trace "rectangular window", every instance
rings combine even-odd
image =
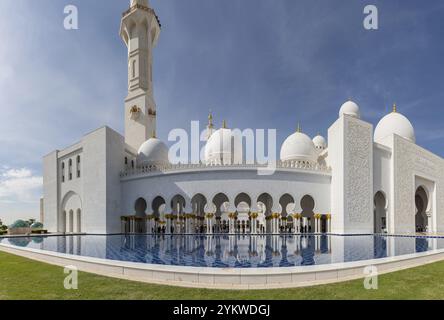
[[[80,178],[81,174],[81,169],[80,165],[81,165],[80,155],[78,156],[77,157],[77,178]]]
[[[69,180],[72,180],[72,159],[69,159],[69,163],[68,172]]]
[[[136,60],[133,60],[132,67],[132,78],[135,78],[136,76]]]
[[[61,169],[62,173],[61,171],[62,177],[62,183],[66,182],[65,181],[65,164],[66,163],[62,162],[62,171]]]

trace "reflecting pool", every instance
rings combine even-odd
[[[245,268],[260,267],[281,267],[315,265],[355,261],[395,256],[444,248],[444,238],[406,237],[371,235],[342,236],[328,235],[217,235],[96,235],[83,235],[79,236],[60,236],[5,238],[0,239],[0,243],[18,246],[83,256],[153,264],[222,268],[227,267]]]

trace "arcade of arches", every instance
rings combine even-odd
[[[416,189],[414,198],[415,204],[415,217],[414,221],[415,225],[415,231],[418,233],[422,233],[431,232],[432,220],[432,205],[428,188],[424,186],[420,186]],[[388,233],[388,220],[387,218],[388,202],[385,192],[379,191],[374,195],[374,233]]]
[[[138,198],[134,204],[134,214],[129,216],[121,216],[121,224],[123,233],[208,234],[218,233],[241,234],[259,234],[270,233],[274,234],[287,233],[326,233],[331,231],[331,215],[327,213],[315,213],[316,203],[312,196],[306,195],[299,199],[295,199],[291,194],[285,194],[275,199],[268,193],[260,194],[257,198],[253,198],[246,193],[238,193],[231,202],[229,198],[225,193],[219,193],[211,197],[209,202],[205,195],[200,193],[195,195],[188,201],[181,195],[176,195],[170,198],[157,196],[150,202],[143,198]]]
[[[62,202],[62,207],[61,214],[59,217],[59,222],[58,231],[64,233],[82,233],[82,208],[81,201],[79,195],[73,192],[68,192],[65,196]]]

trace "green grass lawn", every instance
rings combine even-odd
[[[303,288],[262,290],[238,290],[234,291],[205,289],[196,289],[147,284],[105,277],[87,273],[79,273],[79,290],[66,290],[63,286],[65,275],[62,268],[30,260],[20,257],[0,252],[0,299],[145,299],[444,299],[444,261],[419,267],[379,276],[379,290],[366,290],[363,286],[363,280],[357,280],[334,284]]]

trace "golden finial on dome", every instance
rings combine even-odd
[[[223,120],[222,128],[225,129],[227,129],[227,125],[226,120]]]
[[[393,107],[392,112],[395,113],[397,112],[397,107],[395,102],[393,105]]]
[[[213,128],[213,117],[211,109],[208,116],[208,126],[209,128]]]
[[[297,127],[296,133],[297,132],[301,133],[302,131],[299,121]]]

